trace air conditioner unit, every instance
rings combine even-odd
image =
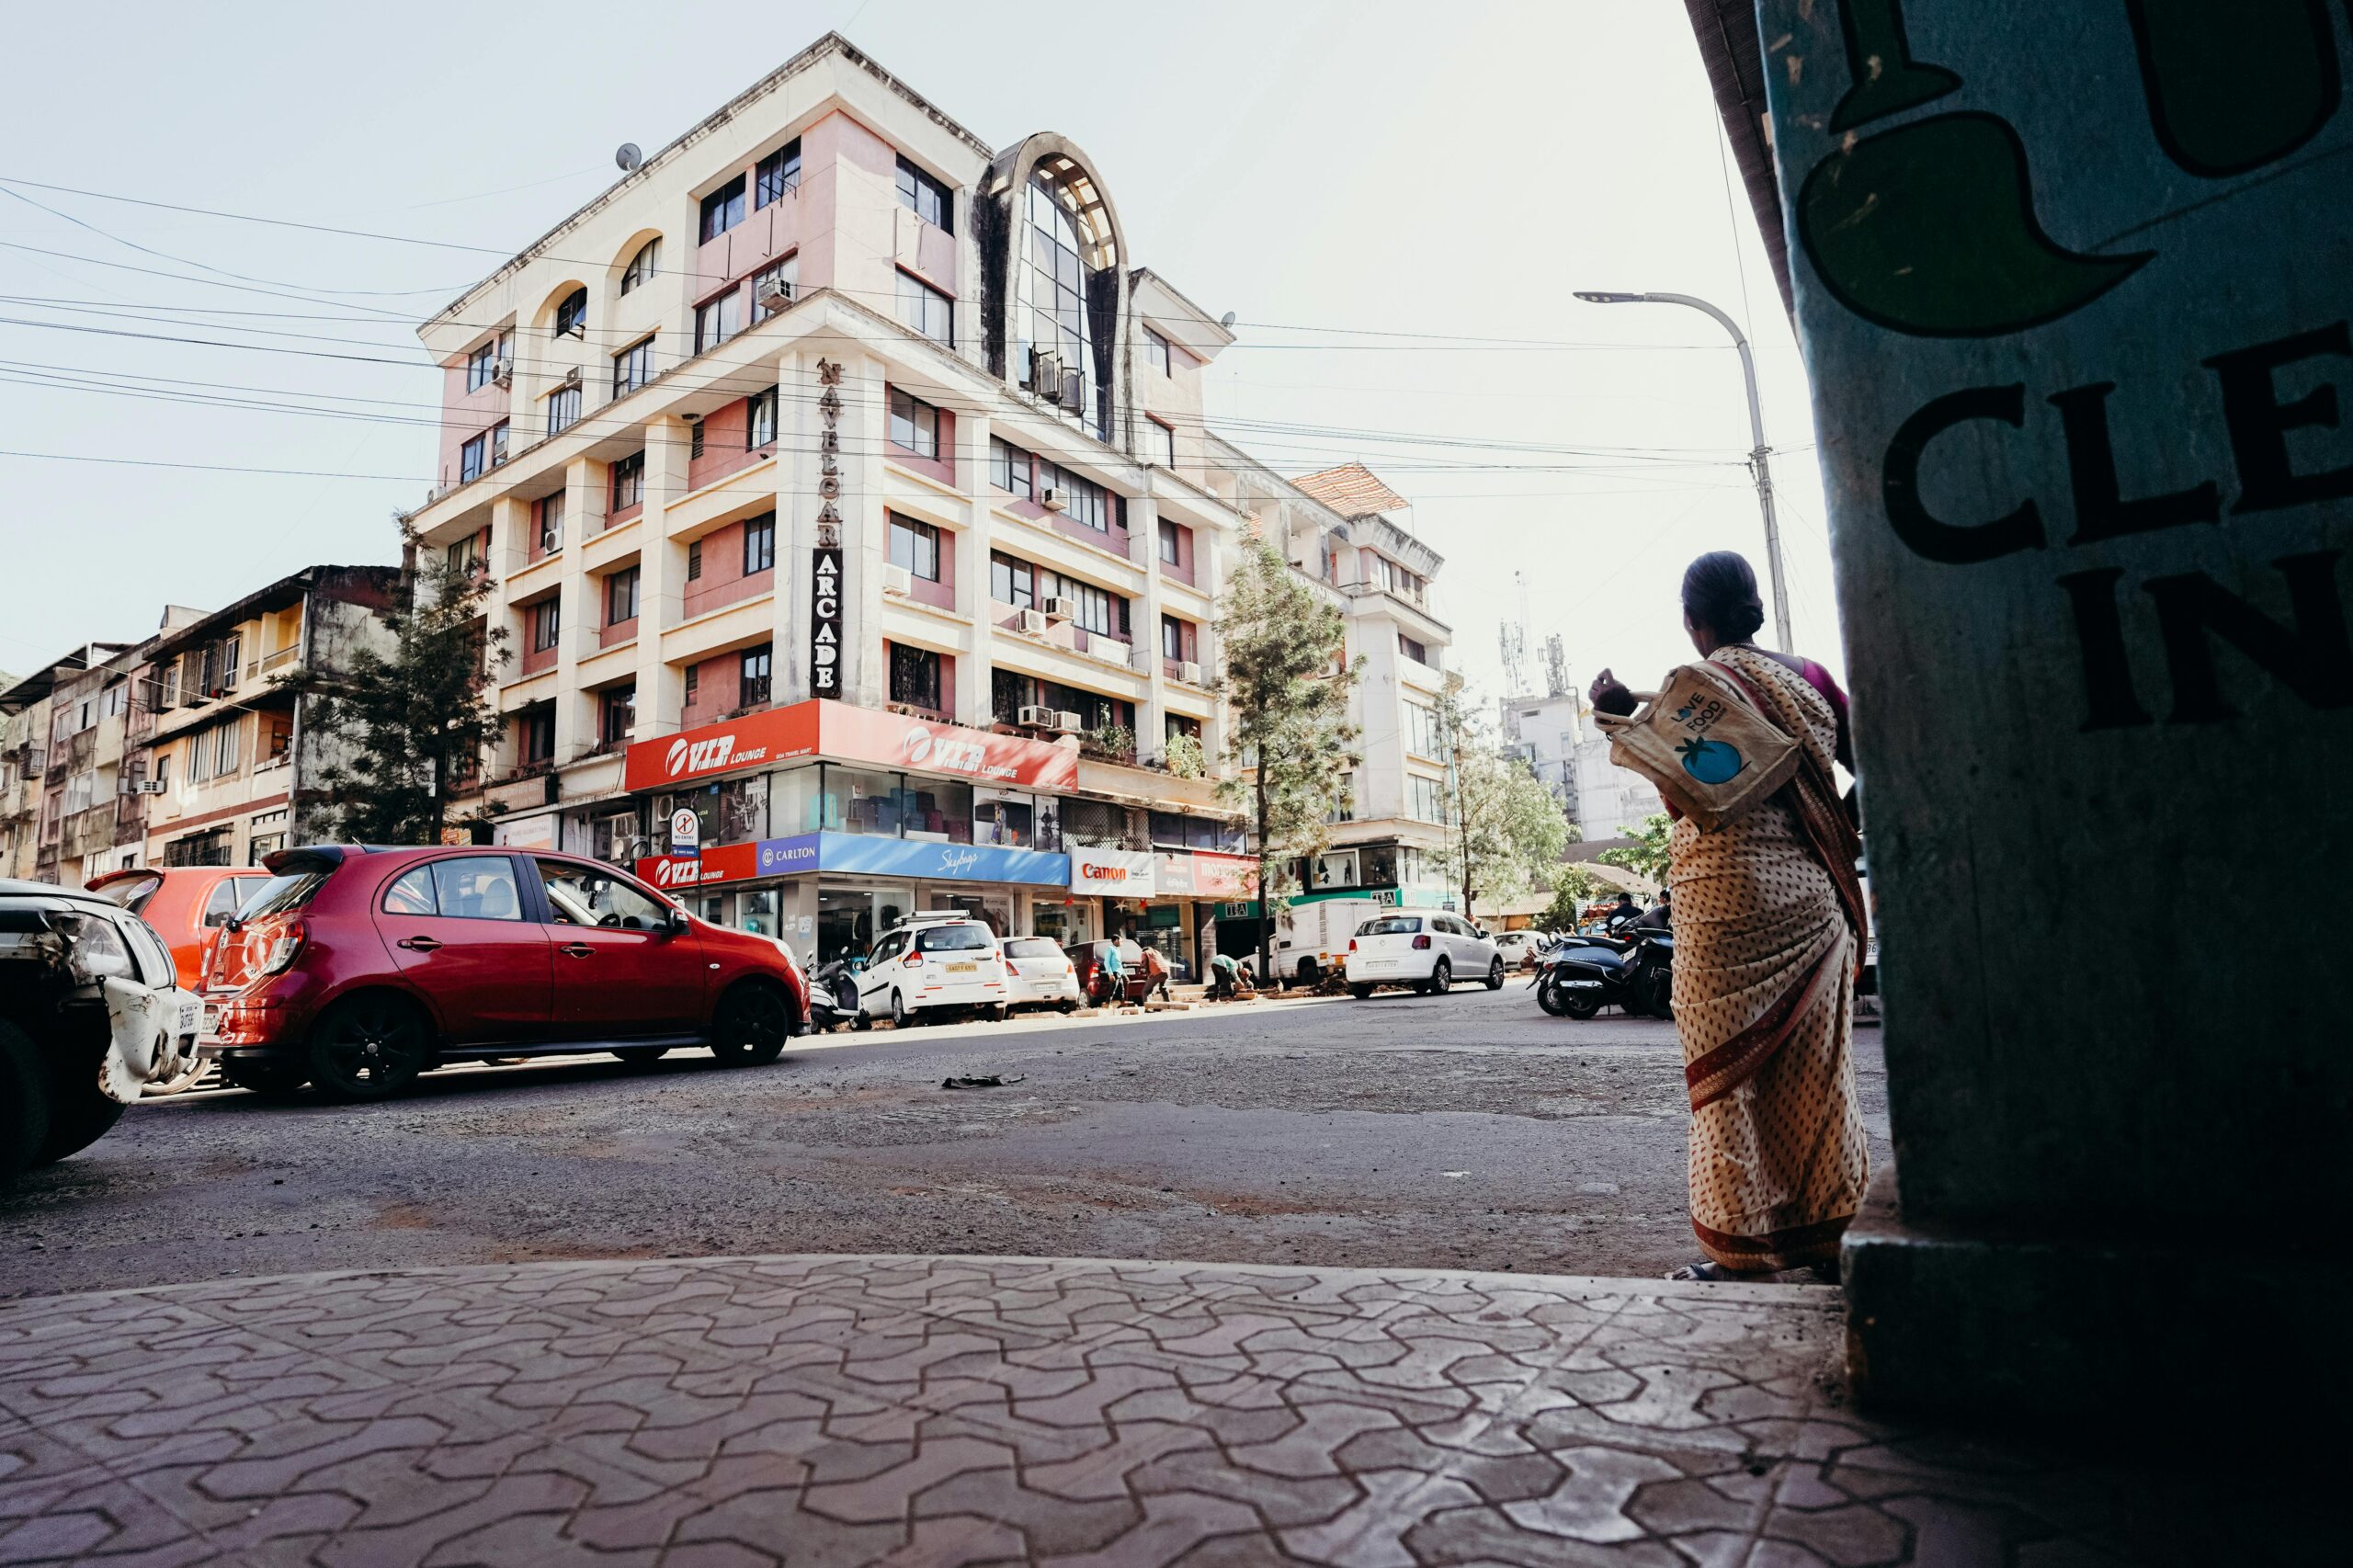
[[[1203,685],[1201,665],[1194,662],[1185,662],[1179,665],[1179,678],[1185,683],[1196,686]]]
[[[135,793],[146,795],[160,795],[165,792],[166,784],[160,780],[145,780],[138,783],[135,787]]]
[[[780,278],[762,282],[756,293],[756,305],[760,309],[773,312],[783,309],[791,303],[792,296],[792,284]]]
[[[882,588],[884,593],[903,597],[911,596],[914,579],[911,570],[904,566],[886,564],[883,568]]]
[[[579,367],[572,367],[565,371],[560,382],[561,388],[571,389],[581,387],[583,381],[583,375]]]
[[[1085,383],[1083,375],[1077,370],[1067,370],[1063,372],[1061,395],[1058,401],[1065,407],[1075,410],[1082,406],[1085,395]]]
[[[1060,355],[1033,348],[1031,357],[1029,383],[1032,390],[1049,402],[1061,402],[1064,384],[1063,369]]]
[[[1044,602],[1044,613],[1049,619],[1065,621],[1074,619],[1078,612],[1076,601],[1072,597],[1062,596],[1049,597]]]
[[[1043,636],[1048,632],[1050,623],[1044,612],[1034,608],[1020,609],[1017,630],[1021,632],[1032,636]]]
[[[1017,710],[1017,722],[1019,726],[1048,729],[1054,728],[1057,715],[1051,707],[1042,705],[1021,706]]]
[[[1133,646],[1130,643],[1115,641],[1104,636],[1091,634],[1087,640],[1086,653],[1099,661],[1125,669],[1130,668],[1134,653]]]
[[[1055,512],[1063,511],[1067,504],[1067,498],[1063,491],[1058,487],[1047,486],[1040,489],[1039,495],[1039,504],[1046,510]]]
[[[1080,733],[1084,728],[1082,717],[1079,713],[1064,710],[1056,713],[1052,726],[1057,732],[1066,733]]]
[[[513,376],[513,369],[511,361],[503,358],[495,361],[492,372],[491,381],[494,385],[501,389],[507,389],[511,387]]]

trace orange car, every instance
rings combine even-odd
[[[205,955],[210,939],[249,896],[270,879],[270,873],[258,867],[170,867],[132,869],[106,873],[88,881],[87,888],[141,916],[163,939],[174,957],[180,986],[201,994]]]

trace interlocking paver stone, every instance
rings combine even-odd
[[[1384,1568],[1472,1563],[1701,1565],[2000,1563],[2014,1568],[2123,1562],[2288,1560],[2318,1539],[2316,1510],[2234,1480],[2201,1486],[2051,1449],[1865,1419],[1838,1397],[1839,1299],[1833,1290],[1075,1259],[790,1256],[483,1267],[233,1281],[0,1305],[0,1562],[417,1564],[1067,1564],[1110,1568],[1318,1563]]]

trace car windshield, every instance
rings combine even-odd
[[[1421,917],[1397,916],[1377,917],[1363,924],[1357,932],[1358,937],[1420,933],[1424,925]]]
[[[918,933],[915,945],[918,950],[926,952],[983,949],[992,946],[992,938],[984,926],[974,925],[961,925],[930,928]]]
[[[290,912],[306,905],[333,874],[331,869],[318,869],[273,877],[248,898],[236,914],[241,923],[268,915]]]
[[[1008,941],[1004,947],[1007,957],[1020,959],[1049,958],[1063,956],[1061,950],[1048,938],[1031,937]]]

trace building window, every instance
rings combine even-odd
[[[1334,824],[1354,821],[1354,775],[1352,771],[1341,774],[1333,795],[1333,803],[1326,815],[1326,822]]]
[[[507,358],[506,350],[510,342],[508,335],[502,334],[480,346],[469,355],[466,376],[466,391],[471,393],[493,383]]]
[[[1173,471],[1176,465],[1176,437],[1174,428],[1156,418],[1146,415],[1144,460]]]
[[[605,746],[615,746],[627,742],[634,726],[635,686],[631,684],[608,689],[600,698],[600,740]]]
[[[491,427],[487,434],[489,441],[489,466],[494,468],[502,464],[507,460],[509,449],[509,423],[502,421]]]
[[[583,288],[576,290],[559,303],[555,315],[554,333],[557,336],[571,335],[585,338],[588,299],[587,290]]]
[[[611,469],[611,509],[616,512],[642,505],[643,497],[643,483],[645,454],[642,451],[616,460]]]
[[[654,336],[649,336],[613,356],[612,396],[617,399],[648,383],[653,378]]]
[[[1438,760],[1445,756],[1437,710],[1425,705],[1409,701],[1405,705],[1405,733],[1407,749],[1415,755]]]
[[[620,281],[620,291],[624,297],[658,275],[662,240],[657,236],[647,241],[634,255],[624,270]]]
[[[1431,824],[1443,824],[1444,820],[1442,809],[1442,787],[1439,780],[1421,775],[1408,775],[1408,814],[1412,819]]]
[[[905,568],[917,577],[936,582],[940,580],[940,534],[935,526],[892,513],[889,513],[889,560],[892,564]]]
[[[1032,454],[993,437],[990,445],[991,479],[995,487],[1026,500],[1032,495]]]
[[[933,651],[892,643],[889,649],[890,701],[941,712],[941,656]]]
[[[639,612],[640,567],[632,565],[608,574],[606,580],[606,624],[611,625],[635,619]]]
[[[695,353],[699,354],[717,347],[740,333],[743,325],[743,291],[737,286],[698,307],[695,321]]]
[[[1040,459],[1038,462],[1040,491],[1051,491],[1060,497],[1064,516],[1097,531],[1108,530],[1112,508],[1108,493],[1099,484]]]
[[[897,296],[900,322],[910,329],[945,346],[953,346],[952,302],[949,296],[902,270],[898,275]]]
[[[1163,657],[1168,660],[1180,663],[1192,661],[1195,640],[1189,633],[1193,631],[1188,624],[1172,616],[1163,615],[1161,622]]]
[[[702,545],[700,540],[688,543],[686,568],[686,578],[688,582],[699,581],[702,574]]]
[[[757,449],[772,446],[778,437],[779,389],[772,388],[747,398],[746,434],[747,449]]]
[[[755,168],[754,210],[762,209],[797,190],[801,176],[801,144],[797,138],[761,159]]]
[[[485,471],[487,463],[488,432],[464,442],[460,450],[460,478],[461,483],[475,480]]]
[[[686,707],[690,710],[698,703],[699,692],[699,673],[701,665],[698,664],[687,667],[684,673],[684,699]]]
[[[582,407],[582,389],[576,385],[560,389],[547,398],[547,434],[553,436],[578,421]]]
[[[689,444],[689,461],[702,460],[706,448],[706,421],[699,418],[692,422]]]
[[[769,512],[746,520],[744,526],[743,572],[745,576],[771,570],[774,564],[775,513]]]
[[[798,257],[797,253],[772,264],[755,274],[752,282],[753,296],[756,306],[768,291],[773,290],[779,300],[768,307],[772,312],[780,310],[798,296]]]
[[[1098,586],[1053,574],[1044,574],[1045,581],[1040,584],[1041,596],[1048,599],[1059,597],[1071,601],[1074,622],[1086,631],[1101,636],[1125,638],[1131,634],[1131,611],[1129,600]]]
[[[557,492],[538,501],[538,549],[542,555],[554,552],[562,547],[565,496],[563,492]]]
[[[552,708],[540,708],[526,712],[518,722],[518,753],[520,762],[527,767],[551,761],[554,754],[555,716]]]
[[[1157,525],[1159,559],[1165,563],[1180,566],[1184,564],[1183,542],[1181,537],[1184,530],[1176,524],[1163,518]]]
[[[543,652],[555,648],[560,635],[560,597],[551,597],[531,607],[529,613],[531,646],[533,652]]]
[[[1035,571],[1031,563],[998,551],[992,551],[990,561],[992,598],[999,602],[1025,608],[1036,607]]]
[[[740,662],[738,697],[739,705],[745,707],[769,702],[771,693],[772,644],[763,644],[743,652]]]
[[[227,777],[237,772],[240,766],[240,740],[243,724],[241,720],[222,725],[215,733],[215,757],[214,777]]]
[[[1064,372],[1080,376],[1082,388],[1094,380],[1091,326],[1085,299],[1086,281],[1074,221],[1048,179],[1033,178],[1028,192],[1029,233],[1023,290],[1027,296],[1026,344],[1039,353],[1058,356]],[[1082,408],[1065,404],[1071,413],[1085,418]]]
[[[1147,367],[1165,377],[1172,375],[1169,344],[1164,335],[1147,326],[1143,331]]]
[[[745,215],[745,181],[740,175],[701,199],[699,235],[701,243],[708,244],[741,222]]]
[[[1427,647],[1423,642],[1401,633],[1399,635],[1399,650],[1406,657],[1420,665],[1435,668]]]
[[[952,233],[952,196],[946,186],[902,156],[897,159],[897,190],[900,202],[925,221]]]
[[[935,407],[894,387],[889,394],[889,437],[892,445],[928,460],[939,458],[938,413]]]
[[[463,576],[479,570],[482,564],[481,537],[478,533],[467,535],[450,542],[447,548],[446,558],[449,574],[453,576]]]

